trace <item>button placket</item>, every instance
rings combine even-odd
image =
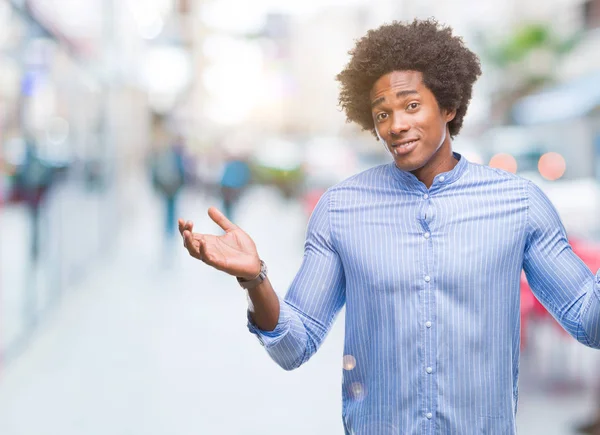
[[[426,320],[432,315],[432,305],[434,296],[433,291],[434,284],[431,276],[427,273],[432,271],[432,250],[433,248],[431,228],[429,226],[432,203],[432,197],[428,192],[422,194],[421,212],[420,216],[421,228],[421,234],[423,242],[421,247],[424,255],[423,260],[424,269],[423,279],[424,301],[423,314]],[[433,374],[434,372],[433,365],[428,365],[435,361],[435,351],[431,346],[435,345],[434,337],[427,328],[424,332],[425,348],[425,354],[421,363],[424,377],[421,381],[425,383],[424,387],[428,390],[435,385],[436,380]],[[427,412],[427,408],[431,410],[435,409],[436,402],[435,397],[427,397],[427,407],[423,416],[429,420],[433,420],[433,412]],[[431,322],[426,322],[426,327],[431,328]]]

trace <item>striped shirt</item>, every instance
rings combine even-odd
[[[429,189],[410,173],[399,170],[393,163],[378,166],[356,175],[332,187],[322,196],[309,222],[302,265],[281,304],[279,321],[274,331],[264,332],[249,322],[249,330],[257,335],[269,354],[283,369],[292,370],[305,362],[317,351],[340,309],[346,305],[343,383],[342,387],[343,421],[346,434],[367,435],[408,434],[516,434],[515,417],[517,408],[520,335],[520,276],[523,268],[534,294],[571,335],[586,346],[600,348],[600,272],[595,276],[573,252],[557,212],[543,192],[530,181],[504,171],[472,163],[455,153],[458,163],[451,171],[437,175]]]

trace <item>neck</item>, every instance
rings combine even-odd
[[[453,154],[450,140],[447,138],[442,145],[424,166],[412,172],[421,182],[425,184],[428,189],[430,188],[436,175],[452,170],[458,162]]]

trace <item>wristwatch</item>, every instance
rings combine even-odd
[[[268,272],[267,267],[264,261],[260,260],[261,269],[258,275],[254,278],[250,280],[246,280],[240,277],[236,277],[238,282],[240,286],[248,290],[253,289],[265,280]]]

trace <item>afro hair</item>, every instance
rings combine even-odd
[[[451,137],[455,137],[460,131],[472,94],[472,86],[481,74],[479,58],[464,45],[462,38],[452,35],[452,29],[441,25],[434,19],[415,20],[411,23],[392,22],[373,30],[369,30],[366,35],[357,41],[355,47],[349,51],[351,58],[345,69],[335,77],[340,83],[339,105],[345,111],[347,122],[355,122],[365,130],[369,130],[376,136],[369,95],[374,84],[380,77],[394,71],[417,71],[422,73],[423,83],[434,95],[441,109],[456,110],[456,116],[448,124]]]

